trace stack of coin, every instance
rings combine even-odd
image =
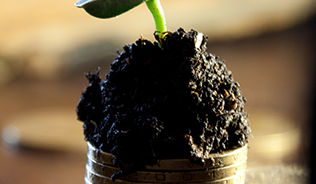
[[[115,182],[111,181],[111,175],[119,171],[119,168],[111,163],[114,157],[110,154],[97,149],[88,143],[87,159],[85,181],[86,184],[112,184],[116,183],[125,184],[136,184],[140,183],[144,184],[157,183],[170,183],[205,184],[205,183],[220,184],[245,184],[245,172],[247,164],[247,145],[240,148],[219,153],[210,154],[204,165],[192,162],[190,159],[168,159],[160,160],[159,163],[153,166],[147,166],[145,170],[136,172],[116,180]]]

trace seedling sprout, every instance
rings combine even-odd
[[[157,35],[162,39],[164,34],[167,30],[166,22],[164,14],[163,9],[159,0],[79,0],[79,1],[75,3],[75,6],[82,8],[91,15],[98,18],[112,18],[124,13],[145,2],[148,8],[152,14],[155,22],[156,30]]]

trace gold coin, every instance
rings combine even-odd
[[[245,158],[243,161],[228,166],[212,169],[206,169],[198,171],[185,171],[187,172],[179,171],[152,171],[148,170],[142,171],[136,171],[136,172],[120,178],[122,180],[133,182],[151,183],[164,182],[198,182],[215,181],[224,179],[228,178],[232,176],[238,175],[238,176],[245,172],[246,167],[247,163]],[[115,173],[119,171],[119,168],[108,165],[102,164],[88,158],[86,169],[90,172],[108,179]]]
[[[167,181],[147,182],[134,182],[126,181],[119,179],[114,182],[108,177],[103,176],[95,173],[88,168],[87,167],[85,179],[85,184],[113,184],[117,183],[122,184],[143,184],[162,183],[167,184],[176,183],[174,182]],[[181,182],[179,183],[194,184],[244,184],[245,182],[246,173],[244,172],[242,172],[223,179],[210,181],[201,182],[195,181],[185,182]],[[175,182],[178,183],[180,182]]]
[[[87,150],[87,154],[88,158],[89,158],[98,162],[100,162],[107,165],[113,165],[113,161],[114,157],[112,154],[104,152],[98,149],[93,146],[88,142],[87,144],[88,146]]]
[[[247,158],[247,152],[248,148],[246,144],[245,146],[232,150],[225,151],[222,153],[217,153],[209,154],[208,158],[205,159],[205,163],[204,165],[197,163],[192,162],[190,159],[164,159],[159,161],[156,165],[150,166],[146,166],[146,170],[166,170],[170,171],[174,170],[179,171],[190,170],[198,170],[210,168],[217,168],[225,166],[228,166],[233,164],[238,163]],[[113,165],[113,160],[114,156],[109,153],[104,152],[94,147],[88,142],[88,152],[87,154],[90,159],[107,165]]]

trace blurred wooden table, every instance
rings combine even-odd
[[[54,184],[58,183],[77,184],[83,184],[84,182],[85,165],[86,161],[86,156],[84,155],[57,152],[53,152],[34,150],[30,150],[24,149],[12,154],[5,151],[0,154],[0,183],[5,184]]]
[[[44,146],[42,148],[34,146],[18,148],[10,147],[2,141],[0,152],[0,184],[54,184],[58,183],[77,184],[84,183],[84,179],[86,155],[83,151],[55,149]],[[86,83],[83,79],[78,83],[49,82],[49,83],[33,82],[22,80],[10,84],[0,89],[0,112],[0,131],[9,123],[7,120],[17,116],[25,117],[22,115],[30,110],[33,112],[37,110],[39,113],[51,109],[67,109],[67,112],[72,112],[74,120],[72,122],[76,120],[75,113],[75,107],[81,91]],[[66,121],[64,126],[60,126],[60,130],[55,134],[65,133],[62,129],[67,126]],[[78,121],[78,133],[81,134],[81,123]],[[76,141],[84,144],[83,136]],[[67,133],[63,136],[67,140]],[[48,130],[51,133],[57,130]],[[36,123],[46,123],[44,121]],[[38,137],[39,141],[43,138]]]

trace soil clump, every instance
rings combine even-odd
[[[165,40],[158,40],[160,44],[141,38],[135,42],[123,47],[124,51],[120,52],[111,65],[105,80],[101,80],[98,69],[95,74],[88,72],[86,76],[90,83],[82,94],[77,107],[78,119],[83,122],[85,140],[100,149],[115,155],[114,164],[118,165],[121,171],[112,176],[112,180],[135,171],[144,169],[146,165],[154,165],[159,159],[188,158],[203,163],[209,153],[220,152],[226,149],[231,149],[245,145],[248,141],[248,137],[251,131],[247,113],[244,109],[246,99],[242,96],[238,82],[233,81],[232,72],[226,69],[225,61],[212,54],[206,52],[207,36],[192,30],[187,32],[180,28],[175,32],[166,34]]]

